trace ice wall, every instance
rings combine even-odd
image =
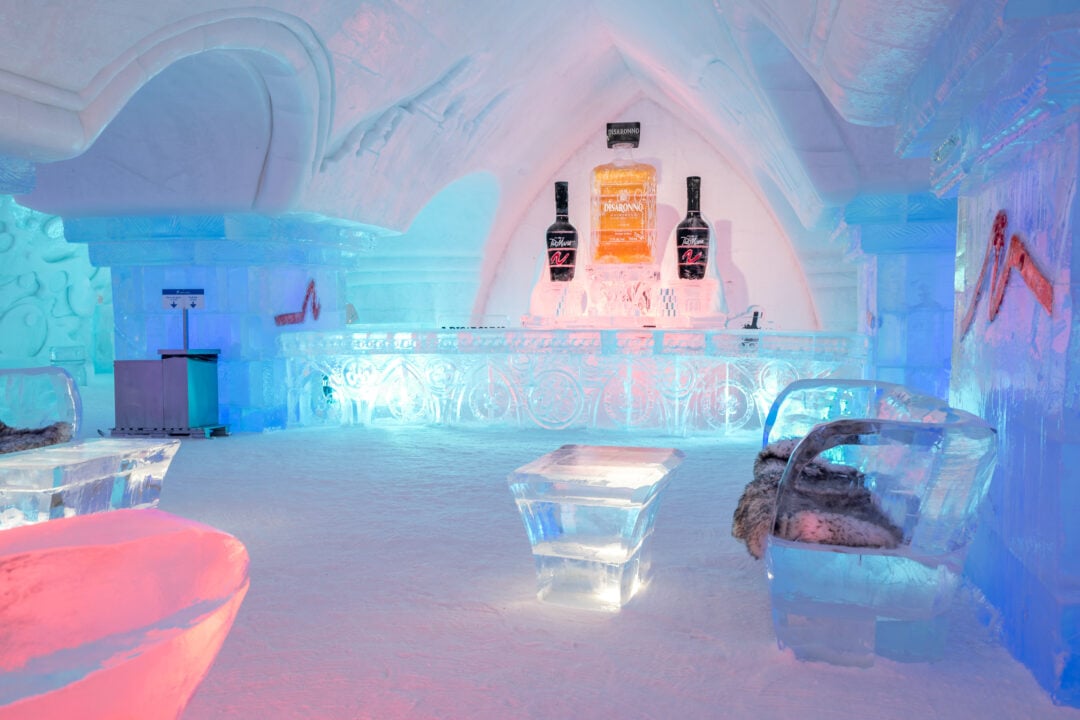
[[[953,279],[955,263],[956,199],[939,199],[928,192],[915,195],[863,195],[846,205],[843,223],[852,236],[849,262],[867,267],[864,287],[870,296],[867,300],[866,329],[876,337],[874,365],[876,379],[902,384],[941,399],[948,396],[953,310]]]
[[[1080,200],[1076,188],[1080,164],[1080,98],[1074,88],[1080,65],[1080,31],[1074,27],[1045,35],[1008,62],[991,52],[997,72],[990,90],[980,89],[981,102],[974,104],[936,153],[934,179],[941,191],[959,192],[955,320],[951,391],[953,402],[985,417],[1000,434],[999,468],[984,509],[981,531],[969,562],[969,572],[1001,611],[1006,644],[1060,703],[1080,705],[1080,538],[1075,516],[1080,503],[1080,320],[1073,310],[1078,284],[1070,269],[1080,261]],[[998,44],[1002,55],[1015,49],[1016,34]],[[974,36],[962,26],[956,36]],[[963,54],[963,45],[948,51]]]
[[[500,263],[520,253],[506,245],[561,166],[582,147],[597,143],[604,123],[638,104],[663,108],[673,122],[655,154],[677,158],[685,141],[742,176],[736,184],[714,183],[712,192],[735,189],[779,217],[734,223],[731,265],[744,272],[774,328],[852,330],[858,324],[855,273],[836,272],[843,250],[828,243],[833,208],[863,185],[922,183],[922,162],[894,159],[888,132],[858,131],[829,105],[870,125],[888,124],[894,114],[889,95],[904,86],[939,27],[960,0],[935,9],[844,2],[833,17],[824,5],[777,6],[765,0],[696,1],[669,8],[646,2],[555,2],[539,7],[478,2],[467,8],[411,5],[388,0],[361,3],[273,0],[256,8],[222,9],[212,0],[161,0],[150,11],[135,0],[116,0],[106,12],[59,12],[50,5],[34,11],[49,21],[30,23],[19,34],[0,29],[1,96],[35,97],[14,120],[0,113],[0,150],[24,155],[41,164],[37,187],[26,194],[29,204],[69,217],[88,215],[278,212],[297,209],[406,231],[432,199],[460,178],[479,173],[493,174],[501,198],[480,260],[472,313],[519,315],[524,302],[493,286],[523,277]],[[372,263],[366,299],[415,300],[420,287],[376,279]],[[376,250],[386,267],[415,264],[416,256],[389,244]],[[438,307],[459,302],[468,283],[439,279],[448,295],[430,299]],[[849,74],[843,90],[832,74],[837,66]],[[750,252],[744,243],[760,240],[769,252]],[[886,47],[890,62],[874,59]],[[774,294],[781,285],[798,291]]]
[[[479,291],[480,269],[492,222],[500,201],[500,186],[491,173],[477,173],[455,181],[434,196],[404,233],[374,236],[361,261],[345,269],[346,297],[355,312],[347,319],[349,323],[372,324],[394,324],[417,328],[470,325],[482,320],[472,317],[474,303]],[[492,323],[505,325],[512,309],[505,306],[494,306],[490,311]],[[520,278],[517,289],[519,294],[529,292]]]
[[[84,377],[92,365],[94,372],[112,372],[112,298],[109,269],[92,267],[85,248],[66,243],[61,218],[22,207],[10,196],[0,196],[0,366],[21,367],[49,365],[54,347],[71,358],[68,369],[77,377],[81,368]],[[74,360],[80,353],[83,361]]]
[[[118,360],[158,360],[160,350],[183,348],[183,314],[163,302],[163,289],[200,289],[204,295],[204,308],[188,312],[189,348],[219,350],[219,421],[237,431],[283,427],[285,422],[285,368],[277,347],[278,335],[298,329],[339,328],[345,324],[344,268],[357,266],[380,230],[313,215],[244,215],[92,217],[64,221],[69,242],[88,244],[91,263],[112,268],[112,290],[115,307],[115,353]]]

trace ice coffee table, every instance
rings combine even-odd
[[[669,448],[565,445],[512,472],[507,479],[528,535],[536,566],[539,600],[562,605],[616,612],[646,584],[649,570],[648,545],[663,492],[684,456],[680,450]]]

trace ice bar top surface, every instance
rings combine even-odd
[[[650,486],[665,480],[684,458],[684,454],[679,450],[671,448],[616,446],[602,446],[567,444],[517,469],[511,476],[511,480],[521,480],[531,478],[602,487],[615,487],[636,489]]]
[[[333,332],[304,331],[284,333],[277,339],[284,357],[306,357],[316,354],[441,353],[541,352],[621,354],[645,352],[655,354],[747,355],[767,354],[800,356],[836,355],[863,359],[869,355],[868,336],[851,333],[807,332],[756,330],[671,328],[556,328],[468,327],[419,330],[405,327],[371,327],[351,326],[345,330]]]

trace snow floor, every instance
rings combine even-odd
[[[760,441],[753,433],[734,438],[685,438],[608,433],[342,427],[184,440],[165,481],[161,509],[229,531],[244,542],[251,556],[251,588],[228,638],[182,720],[396,719],[540,720],[851,719],[963,718],[1025,720],[1080,719],[1080,709],[1055,706],[1049,696],[995,638],[995,615],[969,590],[955,607],[946,657],[936,663],[906,664],[880,659],[868,670],[800,662],[774,643],[764,566],[730,536],[731,516]],[[568,609],[538,602],[529,543],[505,481],[508,472],[565,443],[678,446],[687,457],[663,499],[652,541],[652,583],[617,614]],[[96,379],[83,391],[87,433],[112,427],[111,383]]]

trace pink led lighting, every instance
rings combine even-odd
[[[159,511],[129,509],[44,522],[0,532],[0,671],[0,720],[41,720],[45,718],[139,718],[143,720],[178,718],[207,672],[230,629],[248,587],[248,554],[241,542],[224,532]]]

